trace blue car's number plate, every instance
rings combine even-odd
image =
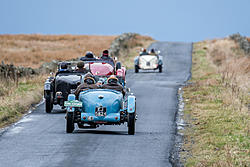
[[[101,106],[100,107],[96,107],[95,112],[95,116],[106,116],[106,108]]]

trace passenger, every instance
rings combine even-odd
[[[85,69],[84,66],[84,62],[78,62],[77,64],[78,70],[77,68],[76,72],[86,73],[89,71]]]
[[[156,55],[155,50],[153,47],[150,52],[151,55]]]
[[[146,49],[144,48],[143,47],[141,53],[140,51],[140,56],[144,55],[148,55],[148,53]]]
[[[156,53],[154,48],[152,48],[150,52],[150,55],[154,55],[158,58],[159,58],[159,54],[158,56],[157,51]]]
[[[108,79],[107,81],[108,83],[103,85],[102,88],[105,89],[111,89],[119,91],[123,93],[124,96],[125,94],[125,92],[122,85],[120,83],[119,85],[118,79],[115,75],[111,75]]]
[[[98,89],[97,85],[95,85],[96,82],[92,74],[91,73],[87,73],[84,77],[84,81],[83,83],[79,85],[75,91],[75,95],[78,97],[80,92],[85,90],[92,89]]]
[[[114,67],[115,62],[114,61],[109,55],[109,51],[108,50],[104,50],[100,59],[101,60],[106,61],[113,65]]]
[[[85,61],[96,61],[97,60],[94,55],[91,51],[87,51],[84,57],[81,57],[80,60]]]

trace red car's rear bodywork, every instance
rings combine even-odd
[[[105,76],[114,74],[115,69],[114,68],[111,64],[102,62],[94,62],[96,63],[91,63],[89,64],[89,68],[92,74],[94,75],[101,76]]]
[[[104,62],[91,62],[88,64],[90,72],[94,75],[101,76],[105,76],[114,75],[121,76],[125,81],[126,69],[126,68],[122,66],[121,69],[119,69],[115,70],[115,67],[108,63]]]

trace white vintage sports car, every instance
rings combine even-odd
[[[159,71],[161,74],[163,65],[162,56],[159,55],[160,51],[158,51],[157,54],[145,54],[138,56],[134,59],[135,69],[135,73],[138,73],[139,71],[139,69],[148,70],[154,70],[159,69]]]

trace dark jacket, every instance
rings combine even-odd
[[[75,71],[77,72],[84,73],[88,73],[89,71],[84,68],[80,68]]]
[[[146,52],[142,52],[141,51],[140,56],[144,55],[148,55],[148,53]]]
[[[103,56],[100,58],[100,60],[105,61],[113,65],[114,67],[114,63],[115,64],[113,59],[111,57]]]
[[[123,93],[124,96],[125,94],[125,92],[122,86],[123,85],[117,84],[111,84],[107,83],[109,84],[105,84],[101,87],[104,89],[112,89]]]
[[[98,89],[98,86],[94,84],[91,84],[83,83],[79,85],[75,91],[75,95],[78,97],[80,92],[84,90],[93,89]]]
[[[85,56],[83,57],[81,57],[80,60],[83,61],[96,61],[98,59],[94,58],[89,58]]]

